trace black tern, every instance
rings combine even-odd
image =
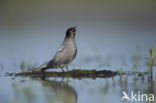
[[[75,58],[77,54],[77,49],[75,41],[76,30],[76,26],[74,27],[72,27],[68,29],[67,28],[66,35],[62,44],[58,50],[57,51],[53,59],[45,63],[38,68],[33,69],[32,71],[44,71],[48,69],[53,69],[62,68],[60,69],[64,72],[63,68],[64,68],[65,66],[68,72],[68,64],[73,61],[74,57]]]

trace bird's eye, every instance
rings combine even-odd
[[[77,31],[74,29],[69,30],[72,32],[73,32]]]

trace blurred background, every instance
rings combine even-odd
[[[116,71],[123,67],[123,71],[148,71],[147,63],[149,55],[149,49],[156,46],[156,1],[152,0],[63,0],[0,0],[0,70],[0,82],[6,82],[2,84],[0,88],[1,93],[0,94],[0,102],[4,101],[11,102],[14,96],[13,91],[15,89],[16,85],[20,84],[20,80],[14,81],[1,77],[5,72],[17,72],[22,71],[20,67],[24,68],[23,65],[30,68],[36,67],[51,59],[55,54],[58,48],[62,42],[64,38],[66,30],[70,27],[77,25],[76,42],[78,49],[78,54],[75,60],[70,64],[69,68],[70,70],[74,68],[79,69],[98,69],[96,70],[105,69],[112,70]],[[109,85],[114,85],[114,82],[109,80],[100,80],[96,81],[90,80],[86,80],[85,82],[77,81],[72,79],[70,85],[74,86],[77,85],[75,89],[81,93],[76,94],[78,95],[78,102],[81,103],[87,102],[92,103],[96,103],[98,99],[99,102],[107,99],[107,102],[112,102],[117,101],[120,103],[120,97],[115,96],[121,93],[118,91],[114,93],[112,89],[108,89]],[[83,94],[80,88],[91,83],[95,84],[96,91],[92,85],[89,93],[87,92],[88,88],[84,88]],[[30,80],[27,80],[26,87],[33,83],[35,85],[39,85],[37,83]],[[106,86],[103,93],[99,93],[101,89],[99,88],[105,88],[100,86],[101,82]],[[95,92],[94,98],[91,100],[87,99],[90,98],[90,93]],[[123,89],[118,83],[117,88]],[[116,99],[112,100],[107,97],[112,97],[112,96]],[[12,94],[7,97],[8,92]],[[32,100],[31,98],[26,100]],[[43,93],[40,91],[41,95]]]
[[[156,1],[150,0],[111,0],[112,1],[106,0],[78,0],[80,1],[68,0],[64,1],[60,0],[26,0],[28,1],[20,0],[0,0],[0,45],[1,51],[0,55],[4,57],[0,61],[5,64],[9,61],[14,61],[19,62],[22,60],[29,61],[39,65],[53,57],[57,49],[60,45],[64,38],[66,30],[70,27],[77,25],[77,33],[76,40],[78,48],[78,55],[75,61],[79,66],[78,67],[91,65],[92,63],[83,65],[80,61],[92,61],[93,55],[101,57],[102,59],[106,58],[112,58],[120,56],[127,56],[132,53],[138,51],[140,55],[148,52],[149,48],[155,46],[156,40]],[[95,67],[98,65],[94,65]],[[110,57],[107,56],[110,55]]]

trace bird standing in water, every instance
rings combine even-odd
[[[66,67],[66,68],[68,72],[68,64],[73,61],[73,60],[76,56],[77,52],[77,49],[75,41],[76,30],[76,26],[74,27],[69,28],[66,32],[66,35],[64,40],[62,44],[58,50],[57,51],[54,57],[51,61],[45,63],[38,68],[33,69],[33,71],[44,71],[48,69],[62,68],[60,69],[64,72],[63,68]]]

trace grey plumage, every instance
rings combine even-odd
[[[62,44],[58,50],[57,50],[56,54],[52,60],[48,62],[45,63],[38,68],[33,69],[33,71],[42,71],[52,68],[50,69],[57,68],[61,68],[63,72],[63,67],[67,67],[66,68],[68,72],[68,64],[75,58],[77,53],[77,49],[75,41],[74,37],[75,38],[76,31],[76,27],[72,27],[70,28],[66,31],[66,35],[64,40]]]

